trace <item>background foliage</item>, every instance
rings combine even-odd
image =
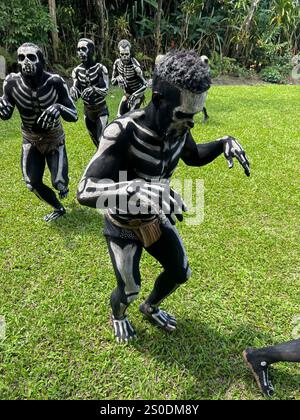
[[[119,40],[124,37],[131,40],[137,53],[137,57],[150,74],[157,51],[164,52],[172,48],[193,48],[200,53],[208,55],[211,59],[214,74],[229,73],[238,76],[243,76],[266,67],[276,67],[269,69],[275,79],[275,73],[279,72],[282,80],[287,74],[283,66],[290,65],[290,58],[299,52],[300,28],[300,0],[167,0],[161,1],[149,0],[0,0],[0,44],[9,54],[14,54],[18,45],[25,41],[31,40],[44,46],[50,63],[63,73],[69,74],[72,66],[76,63],[75,48],[79,36],[88,36],[95,40],[99,57],[110,68],[116,55],[116,47]],[[56,6],[57,27],[59,38],[57,63],[53,63],[54,51],[50,34],[54,29],[54,24],[50,17],[49,10],[49,3]],[[158,22],[158,9],[162,14]]]

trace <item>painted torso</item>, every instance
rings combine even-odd
[[[139,76],[137,75],[135,67],[139,66],[138,61],[137,63],[135,59],[131,59],[131,61],[129,64],[125,64],[120,60],[122,59],[117,59],[115,63],[115,70],[117,74],[123,77],[126,83],[125,92],[126,94],[130,95],[142,88],[144,84]]]
[[[78,88],[81,94],[85,89],[91,87],[96,87],[102,89],[106,87],[104,79],[104,71],[103,67],[100,63],[96,63],[96,64],[88,68],[81,64],[74,71],[74,75],[78,82]],[[97,95],[92,105],[101,105],[105,103],[105,98]],[[86,105],[91,105],[91,102],[87,102],[83,101]]]
[[[6,83],[9,85],[10,99],[16,106],[19,112],[24,128],[34,131],[40,131],[36,125],[38,119],[46,109],[52,105],[57,103],[59,96],[59,91],[56,83],[57,79],[61,79],[60,76],[47,74],[47,78],[45,82],[35,89],[33,89],[26,85],[26,84],[20,72],[16,74],[12,74],[7,78]],[[60,125],[59,121],[56,122],[56,128]]]

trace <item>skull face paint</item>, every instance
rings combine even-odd
[[[41,50],[37,47],[33,46],[28,46],[22,45],[18,50],[18,63],[20,67],[21,73],[25,76],[36,76],[38,72],[38,70],[43,68],[43,63],[40,59],[39,55],[43,55],[42,54]]]
[[[179,89],[180,93],[181,104],[173,109],[173,117],[168,131],[171,132],[176,131],[179,135],[183,134],[185,130],[190,129],[194,127],[194,116],[202,110],[204,105],[207,93],[205,92],[200,94],[191,92],[187,90],[183,89]]]
[[[124,63],[122,64],[127,64],[129,63],[131,58],[131,54],[130,47],[128,46],[124,48],[122,47],[119,48],[121,61]]]
[[[90,54],[89,43],[86,41],[79,41],[77,48],[77,52],[78,56],[82,63],[84,63],[88,61],[88,58]]]

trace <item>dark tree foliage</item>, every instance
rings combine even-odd
[[[300,41],[300,0],[292,0],[150,0],[56,0],[57,31],[59,37],[57,66],[60,71],[68,73],[70,68],[76,63],[76,42],[81,37],[90,37],[96,42],[97,54],[109,68],[117,55],[116,47],[121,38],[128,38],[133,45],[137,56],[145,68],[152,69],[154,60],[158,52],[164,53],[172,48],[194,49],[198,53],[207,54],[215,65],[228,70],[238,67],[259,69],[271,65],[281,65],[298,52]],[[49,0],[0,0],[0,40],[1,54],[14,54],[18,45],[25,41],[34,41],[44,47],[50,63],[54,63],[53,38],[53,23],[49,14]]]

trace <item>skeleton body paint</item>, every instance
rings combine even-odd
[[[0,118],[4,120],[10,119],[16,107],[19,112],[22,123],[23,146],[22,155],[22,170],[24,179],[29,190],[33,192],[41,199],[54,208],[54,212],[45,217],[46,221],[54,220],[64,214],[65,210],[52,189],[43,184],[43,176],[46,162],[50,170],[53,187],[59,191],[60,198],[65,198],[68,193],[68,164],[65,146],[65,135],[60,121],[60,117],[69,122],[77,122],[77,113],[66,84],[60,76],[50,74],[44,71],[44,58],[41,50],[33,44],[25,44],[18,49],[18,60],[20,73],[10,74],[5,80],[3,88],[4,93],[0,101]]]
[[[205,92],[205,96],[204,98],[202,110],[204,117],[203,122],[205,123],[209,118],[209,117],[206,106],[206,101],[208,92]],[[209,65],[209,60],[207,56],[205,55],[203,55],[200,57],[205,66],[207,66],[210,72]]]
[[[112,82],[113,85],[117,85],[124,90],[124,95],[119,105],[118,116],[119,117],[130,111],[140,108],[144,100],[144,94],[147,87],[147,83],[144,78],[140,65],[136,59],[131,54],[131,44],[125,40],[119,42],[119,48],[120,58],[116,60],[113,67]]]
[[[273,346],[258,349],[252,348],[246,349],[243,354],[245,362],[252,372],[261,392],[268,397],[272,397],[275,391],[274,387],[269,377],[269,369],[272,364],[282,362],[300,363],[300,339],[299,339]]]
[[[78,198],[80,204],[95,208],[104,208],[111,198],[115,198],[115,204],[108,208],[104,231],[117,281],[117,288],[111,293],[111,302],[114,332],[118,341],[129,341],[136,333],[126,333],[128,306],[138,297],[141,286],[139,264],[144,249],[162,264],[163,271],[157,279],[152,291],[140,309],[145,318],[166,331],[173,331],[176,327],[176,318],[159,308],[160,304],[182,284],[188,280],[191,274],[185,249],[175,225],[175,218],[182,220],[182,212],[186,210],[180,196],[169,188],[169,181],[181,158],[189,166],[202,166],[211,162],[226,151],[226,159],[231,160],[235,155],[249,176],[249,163],[242,148],[233,137],[225,137],[209,143],[196,145],[190,132],[195,114],[200,111],[203,95],[210,85],[210,79],[199,57],[193,52],[169,53],[157,66],[153,83],[153,94],[151,103],[144,110],[136,110],[117,119],[105,129],[101,141],[100,148],[88,166],[79,185]],[[153,211],[148,213],[131,211],[130,203],[133,196],[141,203],[140,208],[149,206]],[[120,180],[120,171],[127,173],[127,181]],[[187,78],[178,77],[186,67]],[[120,203],[125,201],[128,212],[124,211]],[[161,198],[157,207],[157,196]],[[124,321],[121,325],[115,321]]]
[[[78,52],[78,56],[82,63],[74,69],[72,76],[73,78],[73,86],[71,90],[72,99],[77,100],[81,97],[84,104],[85,123],[91,138],[96,147],[98,147],[102,133],[107,124],[109,114],[105,98],[107,96],[109,88],[109,84],[108,69],[103,65],[94,61],[94,53],[95,47],[92,41],[87,39],[83,39],[79,41],[77,50]]]

